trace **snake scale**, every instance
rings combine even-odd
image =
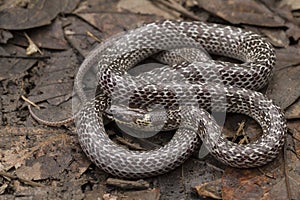
[[[255,33],[237,28],[215,24],[199,22],[180,22],[167,20],[162,22],[157,22],[145,25],[102,44],[88,56],[76,78],[75,87],[81,96],[85,97],[80,85],[83,76],[92,63],[98,62],[98,83],[97,94],[94,99],[85,101],[83,106],[75,120],[80,143],[87,156],[99,167],[109,173],[120,177],[131,178],[136,178],[153,176],[167,172],[178,166],[188,158],[198,147],[201,139],[212,155],[223,162],[234,167],[246,168],[264,165],[275,158],[283,145],[286,131],[286,123],[284,117],[279,108],[263,95],[251,90],[257,90],[265,86],[272,75],[273,67],[275,63],[275,54],[271,45],[263,38]],[[166,130],[174,128],[179,128],[169,143],[161,148],[145,152],[131,151],[117,145],[109,139],[105,131],[102,119],[102,113],[137,129],[143,126],[147,128]],[[193,62],[187,59],[169,66],[147,72],[139,76],[133,77],[126,72],[146,58],[154,54],[180,48],[203,48],[210,53],[238,59],[241,63],[232,63],[221,61],[200,61]],[[220,112],[229,112],[246,114],[256,120],[262,128],[263,134],[261,138],[246,145],[239,145],[227,140],[222,136],[220,127],[206,110]]]

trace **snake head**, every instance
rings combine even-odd
[[[106,112],[106,113],[108,116],[108,118],[112,119],[122,124],[124,124],[128,125],[132,127],[142,127],[147,126],[152,123],[150,121],[150,117],[147,110],[132,108],[122,105],[112,105]]]
[[[133,128],[136,129],[141,129],[150,131],[154,131],[161,130],[161,127],[165,126],[166,120],[167,118],[166,113],[164,110],[160,110],[148,111],[143,109],[135,108],[131,108],[126,106],[120,105],[112,105],[108,111],[106,111],[106,113],[110,119],[114,120],[117,122]]]

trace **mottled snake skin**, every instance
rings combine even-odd
[[[115,39],[113,44],[103,44],[100,51],[94,51],[93,58],[86,58],[99,60],[98,85],[98,95],[95,99],[85,102],[76,120],[76,124],[80,143],[84,151],[95,164],[107,172],[116,176],[128,178],[138,178],[158,175],[169,171],[183,163],[199,145],[200,138],[214,156],[230,166],[244,168],[254,167],[263,165],[275,158],[281,149],[286,131],[285,119],[279,108],[263,95],[250,89],[256,90],[265,86],[271,76],[275,60],[274,50],[268,42],[259,35],[236,28],[199,22],[183,22],[165,21],[158,23],[152,23],[133,30]],[[172,110],[178,110],[175,115],[168,113],[164,121],[159,120],[164,113],[164,109],[140,115],[131,116],[132,121],[131,125],[136,128],[141,126],[136,118],[147,119],[151,123],[161,123],[164,129],[179,127],[171,141],[166,145],[158,149],[146,152],[131,151],[117,145],[108,138],[103,125],[102,113],[106,111],[108,116],[116,112],[115,117],[121,115],[122,108],[136,109],[152,109],[159,106]],[[232,57],[240,60],[244,63],[239,64],[217,61],[194,62],[185,61],[166,67],[148,72],[136,77],[127,74],[128,70],[144,59],[163,50],[169,50],[179,48],[203,48],[210,53]],[[223,138],[219,127],[211,116],[202,108],[212,111],[243,113],[253,118],[262,126],[263,136],[258,140],[246,145],[238,145]],[[181,120],[174,119],[176,114]],[[156,84],[159,79],[162,84]]]

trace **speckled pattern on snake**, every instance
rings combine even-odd
[[[186,22],[164,21],[142,26],[114,39],[113,43],[102,44],[87,60],[98,60],[98,95],[95,99],[85,102],[76,120],[76,124],[80,143],[84,151],[95,164],[107,172],[119,177],[134,178],[153,176],[167,172],[178,166],[188,158],[197,148],[201,139],[212,155],[223,162],[234,167],[246,168],[264,165],[275,158],[283,145],[286,131],[285,119],[279,108],[263,95],[251,90],[257,90],[265,86],[272,75],[273,67],[275,63],[275,54],[271,45],[263,38],[255,33],[228,26],[198,22]],[[131,116],[132,122],[128,124],[135,128],[142,124],[136,124],[137,118],[146,120],[150,123],[161,123],[164,130],[179,127],[171,141],[166,145],[160,148],[145,152],[131,151],[119,146],[110,140],[105,132],[101,114],[107,111],[108,115],[116,112],[117,117],[124,107],[130,107],[134,113],[136,109],[149,110],[160,106],[171,111],[166,111],[166,118],[160,121],[164,111],[160,110],[142,114],[138,110],[135,116]],[[243,62],[238,64],[220,61],[201,61],[194,62],[187,59],[163,68],[154,70],[135,77],[129,75],[127,71],[146,58],[163,50],[170,50],[179,48],[203,48],[210,53],[235,58]],[[256,120],[262,128],[263,134],[260,139],[245,145],[239,145],[229,141],[222,136],[220,128],[209,114],[204,110],[239,113],[245,114]]]

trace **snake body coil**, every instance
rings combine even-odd
[[[236,28],[199,22],[181,22],[166,21],[159,23],[152,23],[131,31],[124,35],[115,39],[113,44],[104,44],[105,48],[99,47],[102,51],[96,51],[88,60],[99,59],[98,83],[99,95],[94,99],[85,103],[76,121],[80,143],[84,151],[93,162],[107,172],[121,177],[134,178],[153,176],[167,172],[181,164],[199,145],[200,137],[212,154],[225,163],[232,166],[244,168],[260,166],[265,164],[277,156],[284,141],[284,136],[286,131],[285,120],[279,108],[261,94],[250,90],[251,89],[257,90],[265,86],[271,76],[275,60],[274,50],[268,42],[259,35]],[[179,109],[180,124],[170,113],[162,123],[168,127],[179,127],[175,135],[167,145],[155,150],[144,152],[129,151],[113,143],[106,135],[102,119],[102,112],[111,112],[110,105],[120,104],[136,109],[148,109],[152,106],[159,105],[167,109]],[[218,61],[202,62],[183,61],[164,68],[154,70],[135,77],[128,75],[127,71],[142,60],[163,50],[170,50],[178,48],[203,48],[210,53],[227,56],[241,60],[244,63],[238,64]],[[258,140],[246,145],[238,145],[223,138],[219,127],[209,114],[200,108],[212,111],[243,113],[255,119],[261,126],[263,130],[263,136]],[[147,114],[150,120],[154,123],[161,113],[160,111]],[[158,80],[162,80],[162,84],[157,84]],[[132,122],[133,126],[137,125]]]

